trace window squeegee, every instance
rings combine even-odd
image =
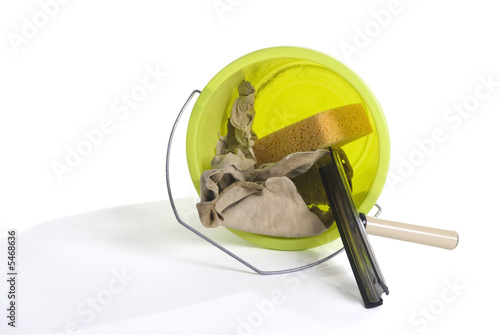
[[[369,217],[362,213],[358,213],[351,195],[351,188],[344,170],[343,159],[338,152],[330,150],[331,160],[330,164],[319,168],[320,173],[330,206],[335,221],[365,306],[369,309],[380,305],[384,302],[381,298],[382,293],[390,294],[366,234],[374,235],[443,248],[450,250],[454,249],[458,243],[458,234],[454,231],[409,224]]]
[[[337,152],[333,152],[330,148],[332,159],[331,163],[319,169],[320,173],[331,209],[343,244],[356,280],[357,285],[361,294],[365,307],[370,308],[382,305],[383,301],[381,298],[382,293],[390,294],[365,232],[364,224],[366,221],[365,215],[358,213],[351,196],[351,191],[344,170],[341,158]]]

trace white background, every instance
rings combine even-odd
[[[498,125],[500,121],[500,55],[498,10],[492,1],[275,1],[215,0],[195,1],[60,1],[13,1],[0,5],[0,113],[0,201],[0,236],[5,237],[8,228],[17,228],[20,234],[39,228],[54,219],[105,208],[167,199],[164,172],[167,141],[175,116],[193,89],[201,89],[225,65],[249,52],[266,47],[287,45],[306,47],[326,53],[350,66],[372,89],[384,110],[391,136],[391,176],[379,200],[384,208],[383,218],[457,230],[461,238],[458,249],[446,252],[375,238],[373,243],[378,256],[386,259],[385,273],[399,290],[386,298],[396,312],[402,303],[407,310],[392,327],[388,318],[381,329],[376,316],[342,325],[346,333],[371,327],[374,334],[436,334],[451,331],[485,330],[492,322],[492,308],[487,303],[498,299],[490,267],[497,254],[498,218]],[[423,330],[405,320],[422,306],[432,304],[449,281],[459,282],[465,289]],[[69,151],[86,139],[84,133],[98,127],[104,120],[110,120],[112,127],[70,171],[58,178],[53,166],[55,162],[64,164]],[[139,85],[151,69],[162,72],[160,83],[128,114],[116,113],[116,104]],[[172,171],[178,198],[193,195],[182,154],[175,155]],[[428,144],[436,131],[441,141]],[[178,146],[182,146],[183,129],[179,129]],[[324,333],[341,326],[324,325]],[[267,333],[263,324],[257,331]],[[420,148],[427,142],[427,151]],[[404,299],[411,294],[415,300]],[[179,322],[186,316],[180,313]]]

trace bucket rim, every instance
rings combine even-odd
[[[309,48],[290,46],[275,46],[254,51],[240,57],[227,65],[216,74],[206,85],[201,92],[192,110],[189,120],[186,137],[186,154],[190,176],[196,190],[200,195],[200,187],[199,178],[204,169],[196,154],[198,145],[196,137],[189,134],[197,134],[201,126],[202,114],[206,105],[216,92],[218,88],[236,73],[246,67],[259,62],[279,58],[297,58],[317,63],[335,72],[345,79],[359,93],[371,112],[377,131],[379,146],[379,157],[374,179],[371,186],[364,199],[360,204],[358,210],[367,213],[372,209],[383,190],[388,174],[390,159],[390,143],[387,123],[381,107],[373,92],[368,86],[351,68],[329,55]],[[304,248],[295,248],[291,249],[287,246],[289,238],[282,238],[276,237],[273,239],[277,242],[276,249],[283,250],[296,250],[310,248],[309,243],[303,244],[308,246]],[[300,241],[310,237],[304,238],[294,238],[298,245],[302,245]],[[278,242],[283,239],[283,243]]]

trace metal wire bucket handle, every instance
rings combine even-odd
[[[317,261],[301,266],[293,268],[278,270],[262,270],[253,265],[205,235],[182,220],[179,215],[173,199],[171,187],[169,171],[171,146],[176,128],[185,110],[194,96],[202,92],[198,90],[194,90],[190,95],[180,111],[173,125],[169,139],[166,156],[166,181],[169,198],[172,209],[177,220],[180,224],[206,241],[219,249],[236,260],[249,268],[258,274],[267,275],[272,275],[289,273],[304,270],[320,264],[332,258],[344,250],[344,247],[335,252]]]

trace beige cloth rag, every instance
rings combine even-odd
[[[321,222],[327,220],[332,222],[331,215],[322,216],[318,208],[309,209],[291,178],[301,176],[311,169],[316,162],[328,154],[327,150],[321,149],[310,152],[300,152],[289,155],[278,162],[263,165],[256,170],[254,166],[256,161],[251,147],[257,138],[252,129],[255,113],[254,106],[255,90],[249,82],[243,81],[238,89],[239,95],[234,102],[227,127],[228,131],[226,136],[220,136],[216,148],[216,155],[212,162],[212,169],[203,172],[200,179],[201,200],[197,207],[201,223],[207,227],[223,226],[238,230],[259,234],[283,237],[304,237],[317,235],[325,231],[329,225]]]

